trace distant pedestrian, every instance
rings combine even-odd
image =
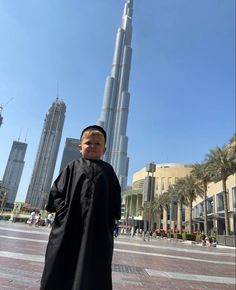
[[[211,246],[210,240],[208,236],[206,236],[205,241],[205,245],[207,246]]]
[[[131,231],[130,233],[133,238],[134,234],[134,227],[133,228],[132,226]]]
[[[31,213],[28,221],[26,222],[31,225],[35,222],[36,210],[34,209]]]
[[[218,246],[217,245],[217,241],[215,237],[214,238],[213,236],[211,245],[214,247]]]
[[[113,229],[115,224],[115,220],[119,220],[121,216],[121,190],[119,182],[115,173],[111,165],[101,160],[100,159],[105,152],[106,132],[99,126],[94,125],[86,128],[82,131],[81,140],[79,147],[82,157],[78,160],[73,161],[66,166],[55,181],[51,189],[48,202],[45,209],[49,212],[56,212],[47,247],[45,259],[45,265],[41,281],[41,290],[112,290],[112,269],[111,269],[114,239],[113,234]]]
[[[201,238],[202,246],[205,246],[206,244],[206,237],[204,233],[202,231]]]
[[[39,212],[39,214],[35,216],[35,226],[40,226],[41,224],[41,215]]]
[[[51,227],[54,219],[54,215],[51,213],[49,213],[46,219],[46,225],[47,227]]]
[[[113,232],[114,233],[114,237],[118,237],[119,231],[118,225],[116,224],[115,224]]]
[[[150,233],[147,229],[146,231],[143,231],[143,240],[146,241],[150,241]]]

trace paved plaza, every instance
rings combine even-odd
[[[235,273],[236,268],[235,259],[235,249],[223,247],[203,247],[184,242],[161,239],[153,239],[144,242],[141,238],[120,236],[115,240],[115,245],[113,261],[113,290],[168,289],[208,289],[217,290],[230,289],[235,290],[236,286]],[[0,290],[8,290],[19,289],[38,290],[43,267],[45,250],[50,229],[43,227],[36,227],[21,223],[15,223],[0,221]]]

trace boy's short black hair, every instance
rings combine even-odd
[[[96,125],[92,125],[90,126],[89,126],[84,129],[83,130],[81,134],[80,139],[81,141],[83,134],[87,131],[91,131],[96,130],[100,132],[101,132],[104,137],[106,143],[106,133],[104,129],[100,126]]]

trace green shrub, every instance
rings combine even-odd
[[[177,239],[182,239],[182,234],[178,233],[177,234]]]
[[[12,215],[5,215],[4,217],[3,215],[3,220],[10,220],[11,216]]]
[[[186,239],[192,241],[196,241],[196,235],[194,234],[186,234]]]

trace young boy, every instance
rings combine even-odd
[[[102,127],[93,125],[86,128],[82,131],[79,149],[82,155],[81,159],[73,161],[67,165],[55,181],[51,189],[48,202],[46,209],[49,212],[56,212],[47,247],[45,259],[45,265],[41,281],[41,290],[112,290],[112,273],[111,269],[113,249],[113,229],[115,224],[115,220],[119,220],[121,216],[121,189],[116,175],[111,165],[101,160],[100,159],[105,152],[106,133]]]

